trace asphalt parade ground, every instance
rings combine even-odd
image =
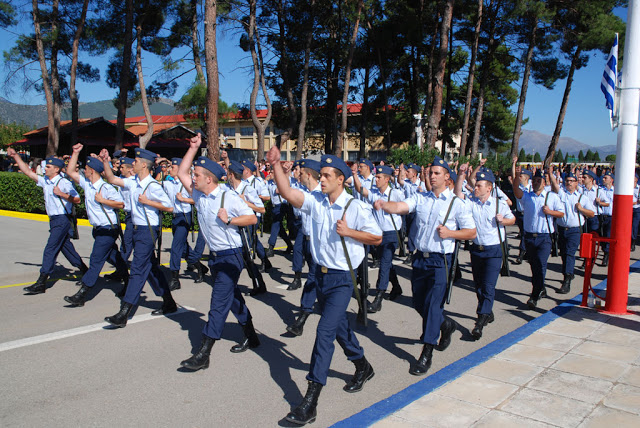
[[[265,277],[269,293],[246,299],[262,346],[237,355],[229,352],[230,347],[242,339],[242,330],[230,314],[221,340],[213,345],[210,368],[193,373],[182,370],[179,365],[199,345],[210,302],[210,284],[194,284],[193,274],[182,269],[181,288],[172,294],[182,309],[170,316],[151,317],[150,312],[162,304],[146,284],[137,310],[125,329],[112,329],[102,319],[118,311],[119,301],[114,294],[122,285],[100,279],[84,307],[71,308],[62,298],[77,292],[75,270],[61,254],[45,294],[27,297],[22,289],[37,279],[48,232],[47,221],[0,216],[2,269],[0,275],[0,426],[156,426],[231,427],[290,426],[283,418],[302,399],[318,316],[311,315],[300,338],[286,333],[285,326],[294,319],[302,290],[286,291],[286,287],[292,280],[291,257],[281,250],[271,259],[274,267]],[[368,425],[376,420],[356,417],[363,411],[426,379],[409,375],[409,366],[420,354],[421,319],[411,306],[410,269],[397,258],[395,262],[404,294],[394,302],[384,300],[381,312],[370,315],[367,329],[356,324],[357,303],[353,299],[349,307],[349,318],[376,373],[360,393],[348,394],[341,389],[355,370],[337,344],[327,384],[320,396],[316,426],[329,426],[342,421],[343,426]],[[462,278],[453,290],[452,302],[444,310],[459,325],[450,347],[444,352],[435,351],[430,376],[447,376],[447,367],[510,333],[582,292],[581,261],[569,295],[556,294],[562,281],[560,257],[550,258],[546,281],[549,297],[541,300],[535,312],[525,307],[531,288],[529,264],[511,265],[511,276],[499,278],[494,309],[496,321],[485,328],[481,339],[475,342],[469,333],[474,326],[476,301],[468,252],[460,251]],[[90,227],[79,226],[80,239],[72,242],[87,264],[93,242]],[[432,426],[395,417],[383,426]],[[162,263],[168,264],[171,232],[163,233]],[[606,278],[606,268],[596,265],[592,282],[597,283]],[[248,292],[251,282],[245,270],[240,279],[241,288]],[[378,270],[370,268],[370,283],[374,288]],[[510,228],[510,244],[514,248],[516,228]],[[112,272],[114,268],[107,264],[102,273]],[[640,251],[632,255],[631,264],[640,256]],[[468,388],[482,388],[477,382]]]

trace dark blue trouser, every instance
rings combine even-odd
[[[314,303],[315,303],[317,295],[316,290],[317,281],[316,280],[316,265],[311,254],[309,237],[301,233],[298,235],[303,236],[303,251],[304,257],[307,262],[309,269],[308,275],[302,291],[300,307],[303,312],[312,312]]]
[[[295,223],[297,223],[295,227],[298,232],[296,235],[293,248],[293,254],[292,267],[294,272],[301,272],[304,264],[303,243],[305,238],[303,233],[301,233],[301,219],[297,217]]]
[[[168,284],[165,276],[159,267],[158,260],[155,253],[155,244],[161,229],[157,226],[152,226],[153,234],[153,240],[148,225],[134,226],[133,238],[134,248],[130,271],[129,281],[126,293],[123,301],[133,305],[137,304],[144,285],[148,280],[154,293],[160,297],[169,292]]]
[[[43,259],[40,273],[50,275],[53,271],[58,254],[62,252],[65,257],[74,267],[78,267],[82,266],[82,260],[71,241],[71,224],[69,218],[65,215],[56,215],[50,217],[50,234],[43,252]]]
[[[335,347],[334,343],[336,340],[343,350],[348,359],[352,361],[364,357],[364,351],[350,327],[346,312],[353,290],[352,280],[349,272],[329,269],[327,273],[322,273],[320,266],[316,266],[317,296],[321,316],[319,321],[307,380],[316,382],[325,385]]]
[[[407,246],[407,251],[411,252],[415,251],[416,247],[415,242],[415,238],[417,231],[417,226],[414,225],[415,213],[410,213],[405,216],[406,230],[406,234],[408,239]]]
[[[539,294],[544,290],[546,274],[547,262],[551,252],[551,236],[547,233],[541,233],[535,234],[529,233],[525,233],[525,242],[527,257],[531,267],[532,275],[532,284],[533,286],[531,296],[535,300],[539,299]]]
[[[90,257],[89,270],[82,276],[82,283],[89,287],[93,287],[97,280],[105,262],[109,261],[112,265],[116,267],[117,272],[127,272],[127,265],[117,248],[116,241],[119,234],[119,229],[107,226],[105,227],[94,227],[92,233],[94,239],[94,243]]]
[[[478,302],[476,314],[491,314],[495,297],[495,291],[497,282],[502,266],[502,251],[500,245],[485,246],[481,249],[477,244],[472,245],[470,253],[471,257],[472,271]]]
[[[581,228],[579,227],[566,228],[562,227],[558,227],[558,231],[559,235],[558,240],[558,245],[562,261],[562,273],[565,275],[573,275],[575,264],[575,256],[580,244]]]
[[[594,216],[594,217],[590,219],[586,219],[586,224],[588,233],[589,232],[599,232],[599,221],[598,216]]]
[[[262,220],[262,216],[258,216],[258,222],[254,225],[248,226],[247,230],[249,233],[249,245],[253,247],[253,242],[254,236],[256,241],[255,247],[256,255],[260,260],[264,260],[266,258],[265,249],[258,236],[259,226]]]
[[[189,254],[191,250],[187,242],[192,223],[191,217],[191,213],[179,213],[174,215],[172,222],[173,241],[172,242],[170,260],[170,269],[172,272],[176,272],[180,270],[181,259],[189,260]]]
[[[214,339],[220,339],[229,312],[233,313],[240,325],[244,325],[251,319],[251,315],[247,307],[244,299],[238,287],[237,283],[244,266],[241,247],[230,250],[224,250],[222,254],[211,252],[208,263],[212,274],[213,283],[208,320],[203,330],[203,334]]]
[[[269,246],[275,246],[278,235],[284,240],[288,247],[292,245],[290,240],[285,229],[283,228],[281,223],[284,218],[286,210],[286,207],[284,203],[281,204],[273,205],[272,216],[272,222],[270,236],[268,242]]]
[[[632,221],[632,243],[635,243],[638,235],[638,231],[640,222],[640,208],[633,208]]]
[[[203,255],[206,245],[206,241],[202,232],[200,231],[197,235],[196,244],[193,250],[190,250],[186,260],[190,264],[194,264],[199,262]]]
[[[516,226],[517,224],[519,230],[520,236],[519,250],[521,251],[525,251],[524,236],[525,231],[524,233],[523,213],[516,211],[514,215],[516,219]]]
[[[127,262],[133,250],[133,225],[130,211],[125,211],[125,225],[126,227],[123,233],[123,239],[121,243],[120,251],[122,258]]]
[[[415,310],[419,313],[422,318],[423,333],[420,339],[423,343],[428,344],[437,345],[440,334],[440,328],[444,320],[443,310],[446,296],[447,277],[445,269],[445,256],[447,261],[447,267],[451,267],[452,255],[450,254],[430,253],[427,258],[425,254],[418,252],[414,258],[412,266],[413,267],[411,280],[413,297],[413,305]]]
[[[377,257],[380,261],[380,265],[377,283],[376,286],[377,289],[383,291],[387,290],[390,277],[397,277],[395,267],[392,262],[393,260],[393,256],[398,244],[397,236],[395,230],[393,231],[384,231],[382,242],[376,249],[377,253]]]
[[[600,218],[603,230],[603,236],[609,238],[611,234],[612,217],[609,215],[601,215]],[[604,253],[607,254],[609,253],[609,244],[607,243],[602,243],[602,248]]]

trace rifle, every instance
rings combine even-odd
[[[340,238],[345,256],[349,269],[351,275],[354,292],[359,309],[357,319],[357,321],[367,327],[367,309],[365,303],[367,298],[366,294],[361,293],[361,289],[364,293],[368,285],[368,274],[367,257],[368,253],[365,245],[365,256],[362,265],[364,270],[361,274],[361,278],[360,289],[359,289],[355,271],[354,270],[347,249],[345,239],[341,236]],[[342,217],[343,221],[345,219],[345,215],[348,208],[354,198],[350,198],[345,206]]]
[[[450,269],[447,273],[447,278],[446,303],[450,304],[453,286],[455,279],[455,273],[458,263],[458,255],[460,247],[460,241],[456,240],[452,260],[452,264]]]
[[[508,256],[508,245],[507,241],[506,228],[504,228],[505,232],[505,239],[503,242],[500,230],[500,224],[497,224],[497,229],[499,237],[499,242],[501,247],[502,259],[502,263],[500,275],[504,277],[509,277],[510,275]],[[496,217],[499,213],[499,201],[498,194],[496,188]]]
[[[558,255],[558,248],[556,232],[551,233],[549,218],[545,213],[545,217],[549,232],[551,240],[551,256],[553,257],[557,257]],[[545,207],[547,204],[549,193],[547,193],[545,197],[545,205],[544,203]]]
[[[245,266],[250,277],[252,281],[252,285],[254,290],[266,290],[266,286],[263,279],[261,274],[256,270],[255,264],[251,258],[250,251],[246,235],[246,227],[238,227],[238,228],[242,243],[242,253]]]
[[[360,266],[360,282],[359,284],[360,288],[359,299],[358,303],[359,309],[357,317],[357,321],[366,327],[368,319],[367,314],[367,298],[369,290],[368,265],[368,260],[369,246],[365,245],[365,256]]]
[[[257,253],[257,238],[258,240],[257,231],[257,225],[255,225],[251,227],[252,245],[252,260],[255,260]]]

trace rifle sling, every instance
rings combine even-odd
[[[357,281],[356,277],[350,258],[349,254],[347,250],[346,243],[344,237],[340,236],[341,241],[344,252],[349,269],[356,298],[357,301],[362,310],[366,311],[366,308],[364,308],[360,297],[360,293],[357,285]],[[351,198],[345,206],[342,217],[342,220],[345,220],[346,212],[351,203],[355,198]],[[366,253],[365,255],[365,264],[366,262]]]

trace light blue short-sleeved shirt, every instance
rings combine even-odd
[[[373,216],[383,232],[400,230],[402,223],[402,217],[399,215],[386,213],[383,209],[377,210],[373,209]],[[404,195],[402,191],[396,189],[392,189],[389,185],[385,191],[386,192],[381,192],[376,186],[374,189],[370,190],[365,201],[372,205],[376,202],[374,201],[381,199],[385,201],[399,202],[404,200]]]
[[[367,189],[370,191],[377,188],[374,183],[375,181],[375,175],[371,174],[370,174],[368,178],[364,178],[363,176],[358,174],[358,178],[362,187]],[[357,199],[365,201],[366,199],[367,198],[363,197],[361,193],[354,192],[354,197],[357,197]]]
[[[231,191],[238,195],[244,195],[245,199],[249,202],[255,205],[260,208],[264,207],[264,203],[260,198],[255,188],[253,188],[247,181],[242,181],[235,190],[229,183],[221,185],[224,190]]]
[[[234,249],[242,247],[242,241],[239,232],[238,227],[233,225],[226,225],[218,216],[222,201],[222,195],[225,194],[224,201],[224,206],[230,218],[246,215],[253,215],[253,210],[233,191],[224,190],[221,186],[217,186],[211,193],[207,195],[197,190],[193,190],[192,196],[198,211],[198,218],[200,230],[212,252]]]
[[[279,205],[283,203],[287,203],[287,201],[283,198],[281,196],[277,191],[277,186],[274,180],[268,180],[267,184],[272,205]]]
[[[538,196],[534,191],[524,192],[523,197],[518,201],[521,201],[524,211],[523,223],[525,232],[530,233],[553,233],[555,230],[554,221],[554,217],[545,215],[542,210],[548,194],[548,200],[546,204],[551,210],[560,211],[564,213],[564,206],[557,194],[550,192],[542,191]]]
[[[174,206],[160,183],[155,180],[150,175],[141,181],[137,176],[132,180],[124,180],[125,188],[130,192],[131,212],[133,224],[137,226],[147,225],[156,226],[160,226],[160,219],[159,210],[150,206],[142,204],[138,201],[140,195],[144,192],[146,197],[152,201],[161,203],[165,207],[170,208]]]
[[[560,188],[558,195],[563,204],[565,216],[562,218],[557,219],[557,225],[564,227],[581,227],[585,224],[586,220],[585,216],[578,212],[575,206],[577,202],[580,203],[584,209],[591,210],[595,212],[595,208],[591,202],[586,197],[576,190],[572,193],[570,193],[564,189]]]
[[[605,207],[599,207],[600,213],[601,214],[609,216],[613,215],[612,214],[613,207],[614,191],[614,186],[613,186],[609,189],[605,188],[607,187],[602,187],[601,190],[601,196],[602,194],[606,195],[606,201],[605,199],[601,197],[601,200],[609,203],[609,206]]]
[[[297,209],[301,212],[302,226],[302,231],[305,236],[310,236],[311,232],[311,228],[312,226],[311,224],[312,220],[311,216],[307,215],[299,209]],[[306,192],[309,193],[322,195],[322,192],[320,183],[318,183],[318,185],[310,192]]]
[[[402,187],[405,193],[405,198],[408,198],[419,192],[417,191],[420,189],[425,190],[426,188],[425,184],[418,178],[415,183],[408,179],[405,179]]]
[[[585,187],[582,187],[581,192],[584,197],[588,198],[588,199],[595,208],[595,200],[596,198],[600,198],[602,199],[604,193],[600,188],[600,187],[594,184],[590,190]],[[600,211],[596,209],[596,214],[600,214]]]
[[[121,194],[110,184],[100,178],[96,182],[92,183],[83,176],[80,176],[79,185],[84,190],[85,198],[85,205],[87,212],[88,218],[92,226],[97,227],[108,227],[119,225],[118,221],[117,210],[106,205],[96,202],[95,197],[98,192],[106,199],[118,202],[123,202]]]
[[[304,201],[300,211],[311,217],[311,252],[314,262],[319,265],[327,268],[345,271],[349,270],[340,237],[336,230],[337,221],[343,218],[344,208],[352,197],[344,190],[334,203],[330,204],[328,196],[324,194],[315,192],[304,194]],[[349,206],[345,216],[346,223],[349,228],[382,236],[382,232],[373,217],[371,206],[359,200],[354,200]],[[364,244],[346,236],[345,242],[353,268],[358,268],[365,256]]]
[[[448,254],[453,253],[455,245],[455,239],[451,238],[443,239],[438,235],[436,227],[443,224],[447,212],[451,205],[451,210],[445,226],[450,230],[471,229],[475,228],[471,213],[467,208],[465,202],[457,198],[451,202],[455,195],[447,187],[437,198],[432,191],[421,193],[417,193],[404,201],[408,205],[410,213],[416,212],[415,221],[417,233],[415,240],[417,249],[423,252]]]
[[[173,180],[166,180],[162,182],[162,185],[173,205],[174,209],[173,213],[176,214],[184,213],[185,214],[190,214],[192,209],[191,204],[184,202],[179,201],[175,196],[179,193],[186,198],[190,198],[188,191],[184,187],[180,180],[175,179]]]
[[[64,193],[70,194],[73,197],[79,196],[73,185],[67,178],[63,178],[61,175],[57,175],[51,179],[46,176],[38,176],[37,186],[42,188],[44,195],[46,212],[50,216],[70,214],[72,213],[72,205],[69,201],[64,200],[53,193],[54,188],[57,187]]]
[[[533,191],[531,182],[530,182],[525,186],[524,187],[521,183],[519,186],[520,190],[524,192],[529,192]],[[520,199],[516,199],[516,208],[518,212],[523,213],[523,207]]]
[[[131,200],[130,191],[125,187],[121,188],[119,188],[119,191],[125,204],[124,209],[124,211],[131,212]],[[135,181],[135,176],[131,176],[133,177],[122,178],[123,181]]]
[[[498,207],[496,211],[496,196],[489,197],[487,201],[483,203],[479,198],[472,196],[468,200],[467,205],[471,211],[472,216],[476,229],[477,235],[473,242],[478,245],[486,246],[499,245],[501,240],[505,241],[505,228],[502,226],[498,227],[496,217],[497,213],[501,214],[505,219],[515,218],[506,202],[498,198]],[[500,238],[498,235],[500,232]]]

